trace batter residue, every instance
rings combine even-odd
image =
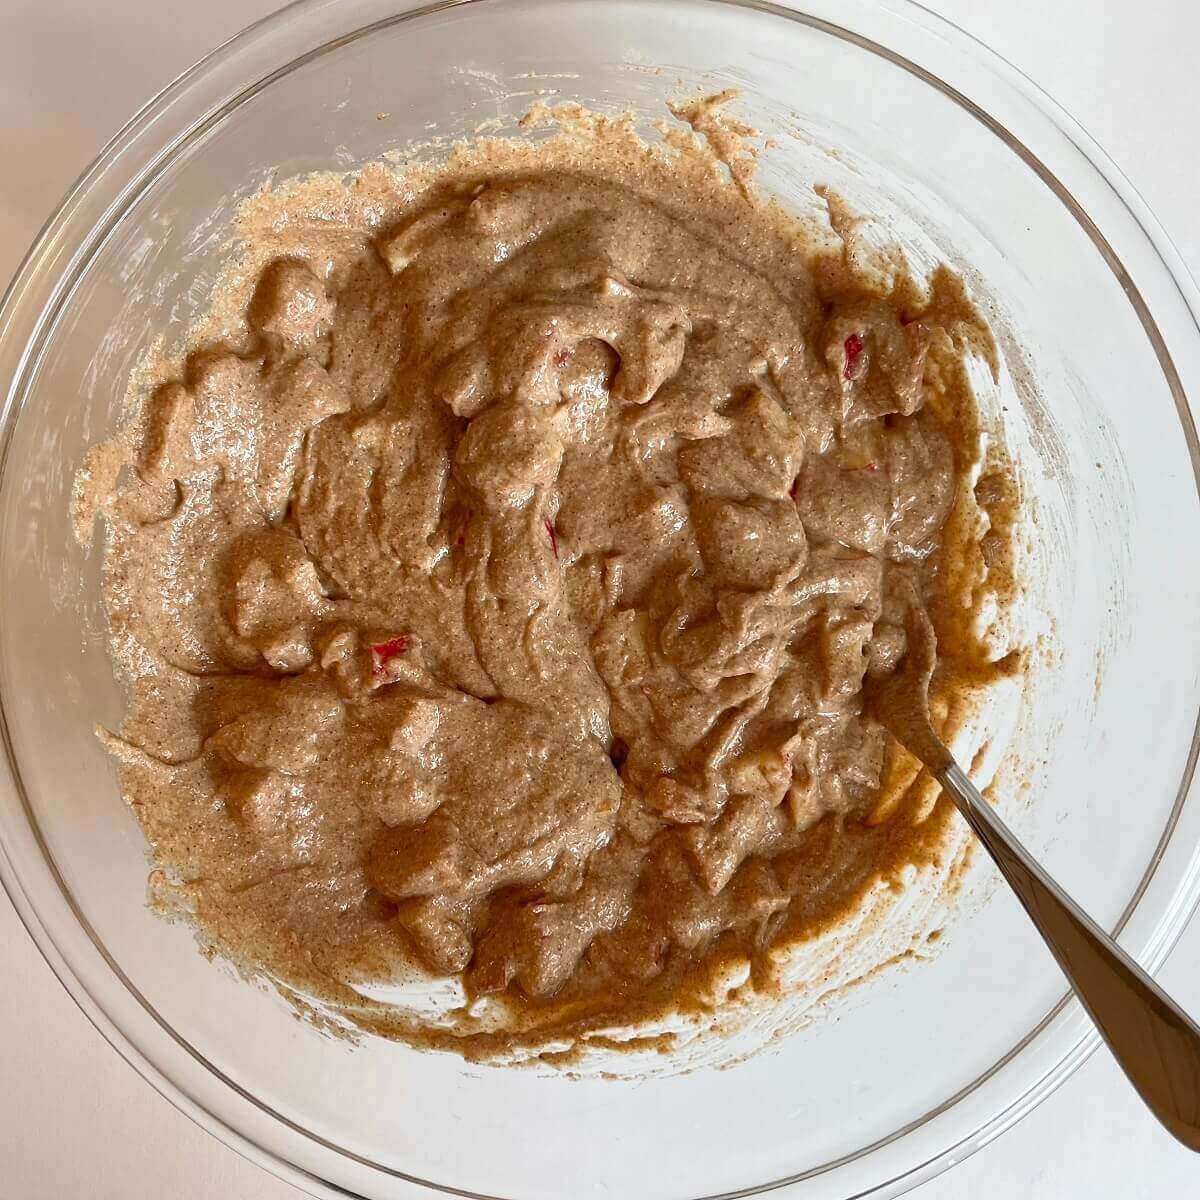
[[[700,144],[651,151],[619,123],[585,131],[534,146],[492,141],[461,150],[438,172],[367,171],[349,184],[322,178],[258,198],[244,221],[247,252],[186,359],[165,364],[119,454],[130,464],[107,502],[106,589],[117,656],[131,683],[131,708],[116,749],[125,791],[175,892],[219,949],[335,999],[412,961],[434,975],[462,975],[469,995],[508,994],[515,1026],[569,1020],[576,1029],[676,1000],[723,955],[755,955],[833,916],[872,875],[918,855],[929,832],[908,814],[881,823],[881,788],[898,755],[864,703],[864,681],[891,673],[904,652],[906,605],[919,595],[949,647],[941,675],[980,671],[979,651],[958,628],[977,578],[951,568],[965,553],[946,530],[980,457],[964,359],[992,356],[988,332],[949,270],[923,281],[873,268],[855,247],[856,218],[830,196],[823,238],[752,194],[740,160],[736,186]],[[719,109],[692,106],[718,128]],[[992,565],[1006,552],[993,530]]]

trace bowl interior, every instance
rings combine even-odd
[[[88,445],[119,427],[126,376],[155,334],[177,339],[199,308],[224,253],[236,204],[271,176],[353,167],[410,143],[468,135],[480,126],[508,133],[534,98],[577,100],[594,109],[632,109],[649,132],[668,95],[738,86],[740,113],[777,142],[763,157],[762,184],[796,204],[815,182],[869,195],[916,219],[994,307],[1011,384],[1011,427],[1039,496],[1040,602],[1049,610],[1063,653],[1022,744],[1042,761],[1027,809],[1013,796],[1022,831],[1065,885],[1107,926],[1120,921],[1155,861],[1189,769],[1200,690],[1200,569],[1192,553],[1200,525],[1192,452],[1171,375],[1135,301],[1137,284],[1106,258],[1092,231],[1028,161],[946,92],[862,42],[771,10],[692,0],[578,6],[554,0],[488,0],[405,15],[312,55],[235,96],[164,154],[112,208],[44,322],[18,382],[0,488],[0,560],[9,583],[0,634],[0,680],[16,788],[2,797],[10,819],[31,823],[93,939],[146,1008],[195,1056],[268,1110],[248,1136],[339,1185],[375,1195],[405,1194],[403,1175],[475,1193],[532,1200],[589,1186],[649,1198],[712,1195],[812,1172],[805,1195],[834,1195],[881,1185],[921,1161],[914,1137],[965,1138],[995,1112],[970,1097],[942,1111],[1020,1045],[1060,1001],[1065,987],[1013,900],[1002,893],[957,928],[933,962],[865,984],[826,1022],[732,1069],[630,1083],[481,1068],[374,1039],[354,1049],[294,1019],[282,1001],[201,957],[188,930],[161,922],[145,908],[146,848],[92,727],[119,723],[123,703],[108,666],[97,554],[75,545],[68,514],[72,479]],[[1133,912],[1125,942],[1136,953],[1152,953],[1185,896],[1183,868]],[[1074,1045],[1082,1028],[1077,1015],[1060,1021],[1025,1051],[1013,1088],[1028,1087]]]

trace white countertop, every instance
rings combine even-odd
[[[45,965],[4,897],[0,900],[0,1192],[4,1200],[138,1200],[168,1196],[180,1200],[297,1200],[303,1194],[234,1154],[175,1110],[115,1054],[86,1020]],[[0,46],[0,156],[10,164],[0,175],[0,279],[6,279],[58,199],[99,148],[136,108],[178,72],[244,25],[278,6],[273,0],[106,0],[3,0]],[[1200,107],[1200,7],[1191,0],[1149,0],[1123,5],[1081,0],[929,0],[929,6],[958,22],[1021,67],[1079,119],[1134,181],[1177,243],[1194,274],[1200,275],[1200,143],[1194,127]],[[1143,1109],[1106,1053],[1100,1052],[1032,1115],[964,1164],[918,1191],[920,1200],[1060,1200],[1154,1200],[1200,1194],[1200,1160],[1178,1147]],[[1200,924],[1194,921],[1160,977],[1169,990],[1193,1012],[1200,1012]]]

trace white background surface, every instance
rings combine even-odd
[[[0,898],[0,1196],[4,1200],[158,1200],[297,1200],[303,1194],[242,1159],[183,1117],[127,1067],[86,1021],[41,959],[5,898]],[[269,0],[0,0],[0,280],[7,279],[50,210],[97,150],[141,103],[195,59],[277,5]],[[1179,246],[1194,273],[1200,276],[1200,134],[1196,117],[1200,110],[1200,7],[1191,0],[1148,0],[1120,5],[1108,0],[935,0],[930,6],[962,25],[1026,71],[1082,122],[1132,178]],[[1100,1052],[1029,1118],[974,1157],[916,1193],[920,1200],[1108,1200],[1146,1200],[1200,1195],[1200,1162],[1161,1133],[1105,1054]],[[1162,974],[1163,983],[1193,1012],[1200,1012],[1200,924],[1194,922]]]

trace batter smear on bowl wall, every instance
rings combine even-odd
[[[1019,488],[973,394],[972,375],[997,371],[993,339],[958,276],[945,267],[919,274],[872,220],[827,193],[795,216],[754,190],[752,133],[725,113],[725,95],[679,104],[661,143],[641,141],[630,122],[569,108],[531,113],[528,138],[463,143],[436,168],[377,164],[348,177],[316,176],[259,193],[241,212],[239,251],[179,353],[151,353],[131,386],[133,417],[119,440],[94,449],[78,479],[79,530],[105,515],[105,584],[114,659],[130,690],[126,722],[106,738],[153,852],[156,902],[194,922],[212,948],[355,1026],[480,1057],[573,1051],[618,1029],[636,1045],[667,1013],[713,1015],[777,996],[797,952],[846,920],[872,886],[901,890],[915,868],[957,854],[949,809],[872,716],[863,691],[903,658],[907,605],[925,605],[940,639],[934,710],[948,738],[992,687],[1020,676],[1023,659],[990,637],[982,612],[1002,613],[1014,589]],[[374,994],[387,983],[450,980],[449,1001],[417,1011]]]

